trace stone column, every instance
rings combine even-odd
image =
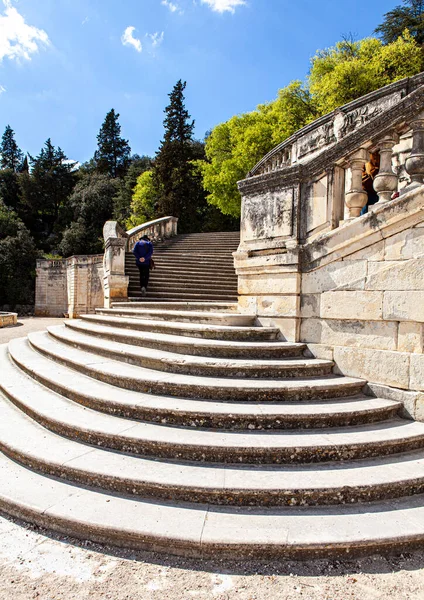
[[[404,164],[407,172],[411,178],[411,183],[403,190],[406,192],[414,188],[422,185],[424,181],[424,111],[410,124],[413,132],[413,141],[411,153]]]
[[[105,244],[104,267],[104,304],[105,308],[111,308],[112,302],[128,300],[128,293],[129,277],[125,275],[125,255],[127,242],[127,238],[108,238]]]
[[[374,189],[378,194],[379,198],[379,202],[385,202],[391,199],[394,192],[397,191],[398,183],[398,177],[394,172],[392,166],[392,153],[394,145],[399,141],[398,135],[394,133],[384,137],[378,145],[380,156],[380,166],[378,175],[375,177],[373,185]]]
[[[367,194],[362,187],[362,173],[363,167],[368,158],[368,150],[364,148],[361,148],[350,156],[347,161],[352,173],[351,182],[351,189],[345,194],[345,203],[349,210],[349,218],[352,218],[360,216],[361,211],[367,202]]]

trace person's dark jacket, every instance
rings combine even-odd
[[[150,241],[140,240],[135,245],[132,251],[137,261],[137,265],[141,265],[150,266],[151,259],[153,254],[153,245]],[[145,260],[143,263],[138,260],[143,257]]]

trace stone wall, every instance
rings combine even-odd
[[[104,299],[103,290],[103,255],[94,255],[92,256],[76,256],[61,260],[37,260],[37,269],[35,311],[35,316],[61,316],[68,315],[72,319],[84,313],[94,312],[94,308],[103,306]]]

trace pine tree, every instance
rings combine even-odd
[[[97,137],[98,145],[98,149],[95,153],[94,160],[96,164],[96,169],[99,173],[108,174],[113,178],[124,176],[128,168],[131,149],[127,140],[121,138],[121,127],[118,121],[120,115],[116,113],[114,109],[108,112]]]
[[[424,44],[424,0],[403,0],[403,5],[398,5],[384,15],[384,22],[375,29],[375,33],[379,34],[382,40],[386,45],[395,42],[407,28],[418,44]]]
[[[169,95],[170,102],[165,111],[166,116],[164,122],[165,134],[156,156],[153,172],[153,177],[158,193],[158,215],[179,217],[179,230],[183,232],[201,230],[201,212],[206,204],[205,195],[198,170],[194,165],[193,161],[200,158],[198,147],[193,139],[194,123],[185,107],[184,100],[184,91],[187,83],[179,80]]]
[[[0,146],[1,161],[0,164],[1,169],[11,169],[15,172],[19,171],[20,167],[21,167],[24,156],[17,144],[14,138],[14,132],[11,127],[7,125],[4,132]]]

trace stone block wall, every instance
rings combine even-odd
[[[94,308],[102,306],[104,301],[103,286],[103,255],[94,255],[92,256],[75,256],[68,259],[58,260],[37,260],[37,269],[35,311],[35,316],[62,316],[67,315],[71,318],[77,317],[84,313],[94,312]]]

